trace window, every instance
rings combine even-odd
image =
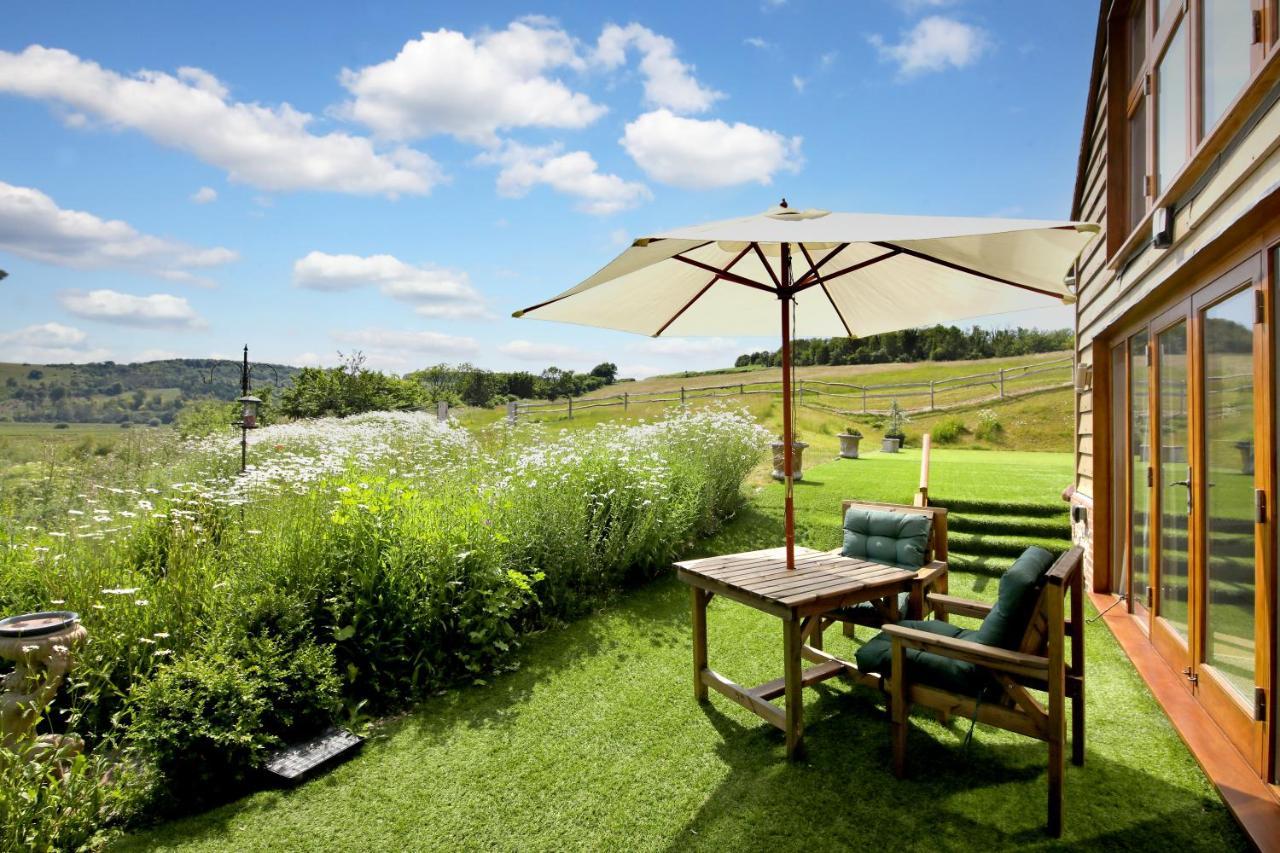
[[[1189,64],[1185,20],[1175,23],[1174,33],[1159,64],[1156,79],[1156,163],[1158,170],[1156,177],[1156,196],[1168,187],[1170,180],[1180,171],[1188,156],[1189,133],[1187,125],[1188,103],[1187,69]]]
[[[1280,0],[1132,0],[1119,9],[1110,26],[1110,42],[1116,57],[1111,66],[1113,101],[1110,178],[1123,196],[1122,213],[1109,218],[1124,232],[1112,234],[1112,251],[1118,250],[1130,234],[1143,223],[1153,204],[1173,185],[1199,147],[1221,123],[1227,111],[1274,50],[1280,25]]]
[[[1202,63],[1201,72],[1201,86],[1203,105],[1200,117],[1199,132],[1202,137],[1216,125],[1230,103],[1244,86],[1250,75],[1250,51],[1243,47],[1253,43],[1253,11],[1248,0],[1203,0],[1200,33]]]

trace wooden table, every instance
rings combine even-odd
[[[785,549],[779,548],[679,562],[675,564],[679,579],[692,587],[694,694],[699,701],[706,701],[709,686],[786,732],[788,758],[795,759],[803,753],[803,689],[854,669],[853,664],[822,651],[823,614],[862,602],[885,599],[886,618],[897,619],[897,594],[910,589],[915,572],[873,562],[797,547],[794,571],[786,568]],[[706,620],[707,604],[717,594],[781,618],[783,625],[783,677],[749,689],[730,681],[708,666]],[[783,709],[771,701],[778,696],[785,697]],[[803,670],[802,658],[818,665]]]

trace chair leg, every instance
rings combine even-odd
[[[1055,838],[1061,837],[1063,828],[1063,797],[1064,751],[1061,739],[1054,738],[1049,741],[1049,761],[1048,784],[1049,793],[1048,814],[1048,833]]]
[[[891,735],[893,754],[893,772],[896,777],[903,778],[906,772],[907,725],[908,711],[905,684],[905,651],[901,642],[895,640],[892,645],[892,657],[890,695],[889,699],[891,723]]]
[[[1077,766],[1083,766],[1085,758],[1085,746],[1086,742],[1085,725],[1085,688],[1083,680],[1078,685],[1077,692],[1072,701],[1072,763]]]

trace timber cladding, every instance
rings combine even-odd
[[[1095,410],[1106,403],[1097,399],[1106,369],[1107,349],[1129,321],[1181,296],[1250,253],[1266,250],[1280,177],[1280,52],[1274,49],[1257,60],[1248,83],[1219,123],[1198,142],[1183,168],[1158,197],[1148,198],[1148,213],[1130,233],[1125,233],[1126,98],[1129,84],[1115,66],[1128,62],[1122,27],[1129,14],[1129,3],[1102,3],[1073,201],[1072,218],[1100,223],[1103,232],[1082,254],[1077,266],[1076,363],[1094,366],[1095,386],[1076,390],[1076,490],[1089,498],[1095,495],[1095,473],[1105,470],[1095,457],[1104,450],[1094,425]],[[1156,207],[1173,209],[1173,246],[1163,249],[1151,248],[1150,219]]]

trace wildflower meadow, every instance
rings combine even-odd
[[[639,425],[607,425],[576,432],[505,423],[472,432],[421,413],[378,413],[270,426],[252,434],[248,471],[240,475],[238,436],[228,434],[185,441],[164,434],[91,464],[52,466],[0,492],[0,611],[78,611],[90,637],[41,731],[77,733],[89,749],[69,768],[0,752],[0,845],[70,847],[93,842],[129,820],[199,808],[239,791],[275,747],[315,734],[333,721],[353,726],[396,711],[446,685],[483,682],[513,665],[520,636],[581,616],[616,590],[652,579],[696,538],[712,531],[739,506],[742,480],[761,459],[769,435],[742,412],[706,410]]]

